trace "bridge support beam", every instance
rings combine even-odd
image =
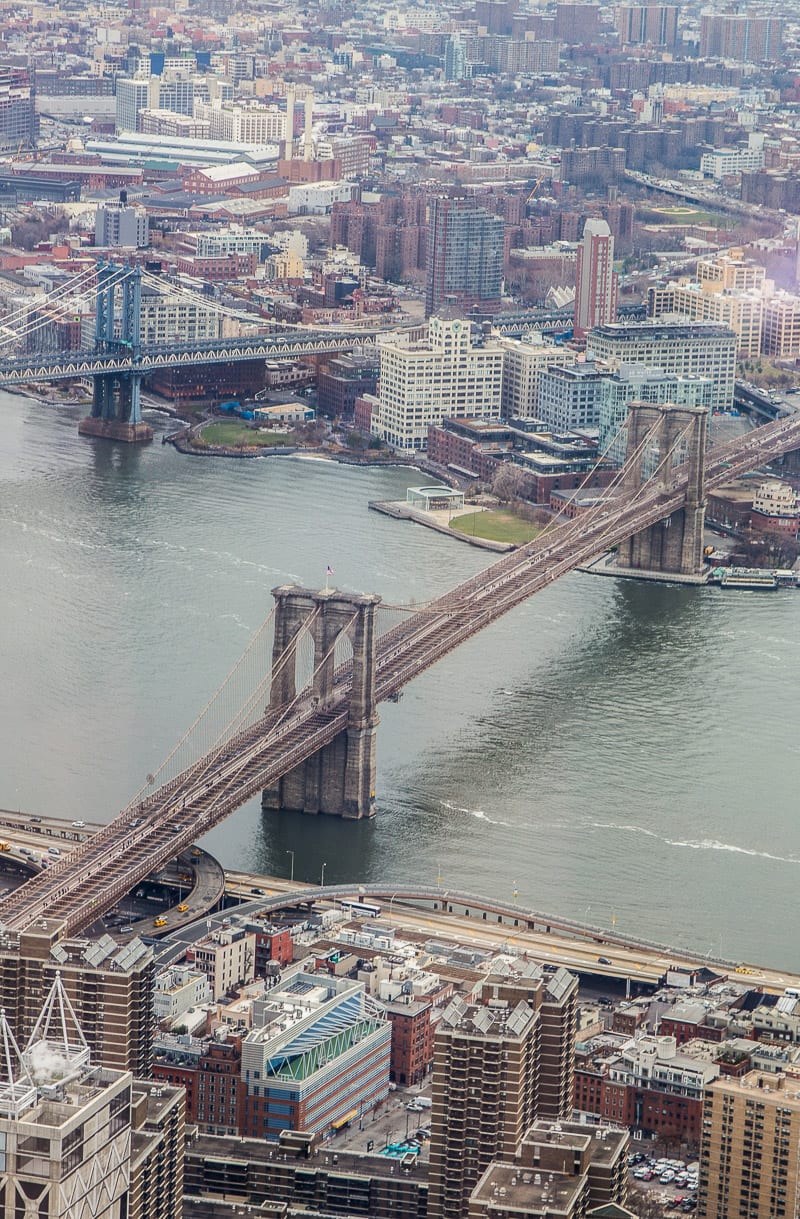
[[[273,590],[276,606],[270,707],[276,711],[293,700],[298,693],[296,677],[300,631],[309,620],[313,649],[313,676],[305,698],[313,700],[322,713],[334,690],[337,641],[346,637],[352,646],[352,681],[347,727],[330,744],[324,747],[262,794],[262,808],[272,810],[283,809],[355,819],[374,816],[376,765],[376,731],[379,720],[375,697],[376,612],[381,598],[374,596],[350,596],[331,589],[319,592],[284,585]]]
[[[691,407],[668,404],[656,406],[640,402],[629,405],[626,488],[634,492],[664,460],[657,476],[666,490],[678,465],[685,463],[688,475],[687,494],[685,506],[620,544],[617,553],[617,567],[626,570],[679,576],[689,580],[696,579],[703,574],[703,537],[705,514],[704,477],[707,440],[708,413],[705,407]],[[650,440],[644,443],[649,432]]]
[[[141,268],[137,266],[120,267],[110,263],[100,263],[97,274],[98,286],[96,305],[95,346],[97,351],[120,351],[138,356],[140,344],[141,289]],[[140,393],[142,377],[137,372],[97,374],[93,379],[94,387],[91,415],[80,422],[78,434],[127,442],[144,442],[153,440],[152,428],[142,421]],[[120,297],[120,310],[116,308],[117,293]],[[115,330],[119,323],[119,338]]]

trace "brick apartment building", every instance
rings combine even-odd
[[[384,1004],[386,1014],[391,1023],[390,1079],[402,1086],[411,1086],[422,1082],[430,1068],[433,1057],[433,1029],[431,1023],[432,1005],[425,1000],[405,999]]]

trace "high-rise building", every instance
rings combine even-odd
[[[648,288],[648,317],[659,318],[669,315],[679,315],[692,321],[704,320],[725,325],[735,332],[740,358],[756,356],[761,352],[764,305],[764,295],[755,289],[738,292],[717,291],[717,284],[706,282],[702,283],[676,282],[660,288]]]
[[[721,58],[754,63],[773,61],[780,56],[783,38],[783,21],[780,17],[750,16],[742,14],[704,12],[701,16],[700,43],[700,55],[704,58]]]
[[[617,309],[618,277],[613,267],[614,255],[614,238],[606,220],[590,218],[585,223],[582,241],[578,248],[576,271],[576,287],[574,321],[574,333],[576,338],[583,338],[595,326],[615,322]]]
[[[574,1122],[537,1120],[527,1132],[512,1163],[494,1161],[482,1176],[471,1195],[468,1219],[495,1219],[501,1214],[521,1219],[582,1219],[595,1216],[599,1219],[633,1219],[633,1213],[624,1208],[627,1197],[627,1156],[630,1140],[628,1131],[605,1126],[593,1127]]]
[[[797,1214],[797,1200],[800,1187],[800,1081],[781,1075],[752,1071],[739,1078],[724,1076],[713,1082],[705,1093],[701,1142],[697,1215],[703,1219],[729,1219],[733,1216],[745,1216],[749,1219],[789,1219]]]
[[[600,5],[578,0],[558,0],[555,11],[555,27],[554,31],[556,39],[571,44],[589,42],[596,36],[599,30]]]
[[[432,1219],[462,1219],[468,1212],[470,1196],[481,1175],[494,1160],[512,1161],[542,1105],[557,1116],[570,1112],[572,1083],[571,1061],[574,1056],[577,979],[562,968],[547,976],[537,964],[529,963],[514,969],[507,967],[490,972],[466,1001],[456,997],[439,1020],[434,1041],[428,1216]]]
[[[115,129],[116,133],[137,131],[138,113],[150,106],[150,92],[148,78],[119,78],[116,83],[116,104]]]
[[[714,410],[729,410],[733,400],[738,336],[729,327],[708,322],[672,323],[651,321],[643,323],[618,323],[596,327],[587,338],[587,352],[615,368],[636,364],[681,375],[690,374],[710,378],[713,384],[712,405]]]
[[[453,309],[463,312],[480,304],[485,308],[496,307],[500,304],[504,240],[504,223],[502,219],[486,211],[471,197],[433,199],[430,204],[427,259],[426,318],[445,309]]]
[[[35,104],[35,92],[30,83],[30,77],[25,69],[4,68],[0,70],[0,152],[14,152],[35,147],[38,136],[39,122]]]
[[[624,44],[673,47],[677,40],[677,26],[678,4],[655,3],[620,4],[615,11],[616,27]]]
[[[149,243],[149,220],[145,209],[129,206],[122,199],[117,203],[98,204],[95,216],[95,247],[105,247],[145,248]]]
[[[538,417],[541,376],[551,364],[565,367],[575,363],[577,354],[574,350],[558,346],[533,333],[524,340],[508,338],[499,339],[499,345],[503,351],[502,415],[505,419]]]
[[[466,75],[466,54],[464,41],[458,34],[454,34],[448,40],[445,46],[444,63],[444,73],[446,81],[461,81]]]
[[[499,418],[501,410],[503,351],[497,342],[473,343],[470,322],[431,318],[425,339],[411,342],[396,339],[380,344],[379,408],[372,414],[371,431],[394,448],[411,452],[426,450],[429,425],[439,423],[446,417]]]
[[[4,1011],[0,1011],[0,1216],[9,1219],[181,1219],[184,1148],[184,1090],[136,1081],[129,1071],[92,1066],[90,1049],[59,974],[56,975],[24,1049],[20,1049]]]
[[[0,936],[0,1008],[4,1008],[18,1035],[29,1038],[46,994],[58,973],[73,1005],[95,1062],[105,1067],[130,1071],[142,1077],[149,1076],[154,1032],[153,997],[153,949],[136,939],[121,947],[107,934],[96,941],[82,938],[54,940],[50,929],[34,927],[18,935]]]

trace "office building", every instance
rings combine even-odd
[[[425,316],[429,317],[446,309],[462,313],[479,306],[485,309],[500,306],[504,237],[503,219],[486,211],[471,197],[432,199],[429,206]]]
[[[614,465],[623,465],[626,455],[627,437],[622,429],[627,419],[630,401],[640,401],[656,404],[673,403],[677,405],[702,406],[712,411],[713,383],[710,377],[702,377],[692,374],[667,373],[661,370],[632,366],[623,366],[614,372],[608,371],[604,374],[599,409],[599,449]]]
[[[30,84],[30,77],[25,69],[3,68],[0,72],[0,152],[7,153],[11,152],[16,153],[34,148],[38,137],[39,123],[35,102],[35,93]]]
[[[254,1019],[263,1021],[244,1036],[242,1044],[242,1076],[244,1088],[244,1135],[276,1141],[283,1130],[312,1131],[325,1137],[372,1110],[388,1096],[391,1027],[381,1008],[358,984],[345,979],[327,978],[297,973],[284,985],[272,989],[254,1012]]]
[[[685,323],[661,323],[651,321],[643,323],[619,323],[596,327],[587,338],[587,352],[615,368],[619,368],[624,364],[636,364],[680,375],[692,374],[712,380],[712,406],[714,410],[729,410],[733,401],[737,345],[737,335],[727,327],[706,322]]]
[[[638,4],[620,4],[615,11],[616,26],[622,43],[628,45],[646,45],[656,47],[673,47],[677,40],[677,25],[678,5],[674,3],[636,3]]]
[[[582,340],[593,327],[616,321],[618,289],[618,277],[614,269],[614,238],[606,220],[590,218],[585,223],[582,240],[578,248],[576,270],[576,286],[574,320],[574,336]]]
[[[765,156],[763,145],[754,146],[717,148],[703,154],[700,159],[700,170],[704,177],[712,178],[719,181],[730,175],[738,175],[744,173],[754,173],[764,168]]]
[[[581,1219],[594,1215],[617,1219],[634,1215],[624,1207],[627,1197],[627,1155],[630,1143],[628,1131],[606,1126],[593,1127],[573,1122],[537,1120],[526,1133],[512,1164],[494,1161],[481,1177],[471,1195],[468,1219],[499,1219],[502,1214],[518,1219]]]
[[[116,83],[116,102],[115,133],[136,132],[138,128],[138,117],[140,112],[150,106],[150,92],[148,78],[119,78]]]
[[[756,288],[743,291],[721,291],[718,283],[706,280],[702,283],[682,281],[648,289],[647,305],[648,317],[662,318],[666,315],[677,315],[692,321],[709,321],[728,327],[735,333],[740,358],[756,356],[761,352],[764,305],[764,294]]]
[[[573,349],[559,346],[537,334],[532,334],[523,339],[502,338],[497,341],[503,352],[502,417],[506,419],[519,418],[538,418],[539,396],[542,373],[551,365],[566,367],[575,363],[577,354]]]
[[[240,105],[228,102],[214,102],[210,104],[196,103],[193,116],[209,122],[209,133],[211,139],[247,145],[262,145],[276,143],[286,138],[286,112],[278,107],[255,103]]]
[[[327,367],[320,369],[317,380],[317,402],[319,413],[331,418],[353,419],[356,398],[366,393],[374,394],[377,388],[379,375],[379,364],[374,358],[344,355],[333,359]]]
[[[143,284],[141,298],[140,333],[142,344],[160,345],[218,338],[221,333],[221,318],[219,309],[204,303],[199,297],[197,302],[186,297],[178,298],[161,295],[156,289]]]
[[[696,281],[704,285],[714,285],[718,291],[731,292],[761,290],[765,284],[766,272],[764,266],[751,259],[746,259],[741,248],[732,248],[723,253],[698,259],[696,269]]]
[[[562,968],[547,976],[538,965],[495,968],[476,987],[469,999],[455,998],[438,1021],[434,1040],[428,1216],[432,1219],[464,1219],[473,1188],[494,1159],[513,1162],[526,1131],[538,1116],[543,1094],[547,1105],[569,1113],[572,1084],[571,1067],[565,1065],[574,1055],[577,980]],[[553,1008],[545,1019],[542,1009],[546,1001]],[[556,1045],[559,1030],[564,1042]],[[551,1041],[543,1054],[543,1041]]]
[[[501,410],[503,351],[497,342],[489,341],[479,344],[473,342],[470,323],[432,318],[427,329],[427,339],[408,343],[397,337],[380,344],[380,381],[378,409],[372,414],[371,431],[394,448],[411,452],[426,450],[429,425],[440,423],[445,417],[458,417],[499,419]]]
[[[149,221],[145,209],[129,206],[122,199],[116,203],[98,205],[95,216],[95,247],[105,247],[145,248],[149,243]]]
[[[770,356],[800,356],[800,296],[780,292],[764,301],[762,333],[762,352]]]
[[[739,1078],[725,1076],[715,1080],[705,1092],[703,1110],[697,1214],[702,1219],[730,1219],[739,1215],[752,1219],[790,1219],[796,1215],[800,1175],[800,1081],[786,1076],[752,1071]]]
[[[705,58],[717,58],[730,59],[742,62],[758,63],[774,61],[780,56],[783,38],[783,20],[777,17],[759,16],[750,16],[742,14],[704,12],[701,16],[700,39],[700,57]]]
[[[605,369],[590,361],[563,367],[554,365],[541,372],[537,416],[542,422],[555,431],[560,432],[598,428],[603,393]]]
[[[108,934],[95,941],[81,938],[51,940],[50,928],[35,927],[18,935],[0,935],[0,1008],[4,1008],[13,1027],[21,1037],[30,1037],[46,994],[59,973],[64,989],[74,1006],[94,1062],[104,1067],[127,1070],[144,1077],[149,1075],[155,1022],[153,1012],[153,982],[154,968],[152,948],[136,939],[121,947]]]

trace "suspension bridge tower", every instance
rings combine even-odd
[[[688,474],[685,505],[620,544],[618,548],[616,566],[624,572],[677,577],[681,582],[698,583],[705,581],[703,553],[705,510],[705,457],[707,445],[708,411],[706,407],[669,404],[653,405],[643,402],[632,402],[629,409],[628,423],[626,488],[633,493],[652,477],[659,479],[666,491],[678,467],[684,467]]]
[[[379,720],[375,690],[376,648],[376,617],[381,598],[376,595],[349,595],[336,590],[311,591],[293,585],[274,588],[275,618],[270,706],[277,714],[297,697],[297,657],[299,637],[308,622],[313,643],[313,668],[308,697],[324,718],[327,704],[336,691],[338,671],[351,652],[352,666],[346,726],[333,740],[279,779],[275,786],[263,792],[262,807],[266,810],[286,809],[314,814],[323,813],[354,819],[373,816],[376,774],[376,732]]]
[[[95,352],[116,355],[127,366],[113,372],[95,374],[94,379],[92,411],[79,425],[79,434],[132,442],[152,441],[152,428],[142,420],[140,396],[142,375],[138,368],[140,351],[141,299],[141,266],[122,267],[110,262],[101,262],[98,266],[95,323]]]

